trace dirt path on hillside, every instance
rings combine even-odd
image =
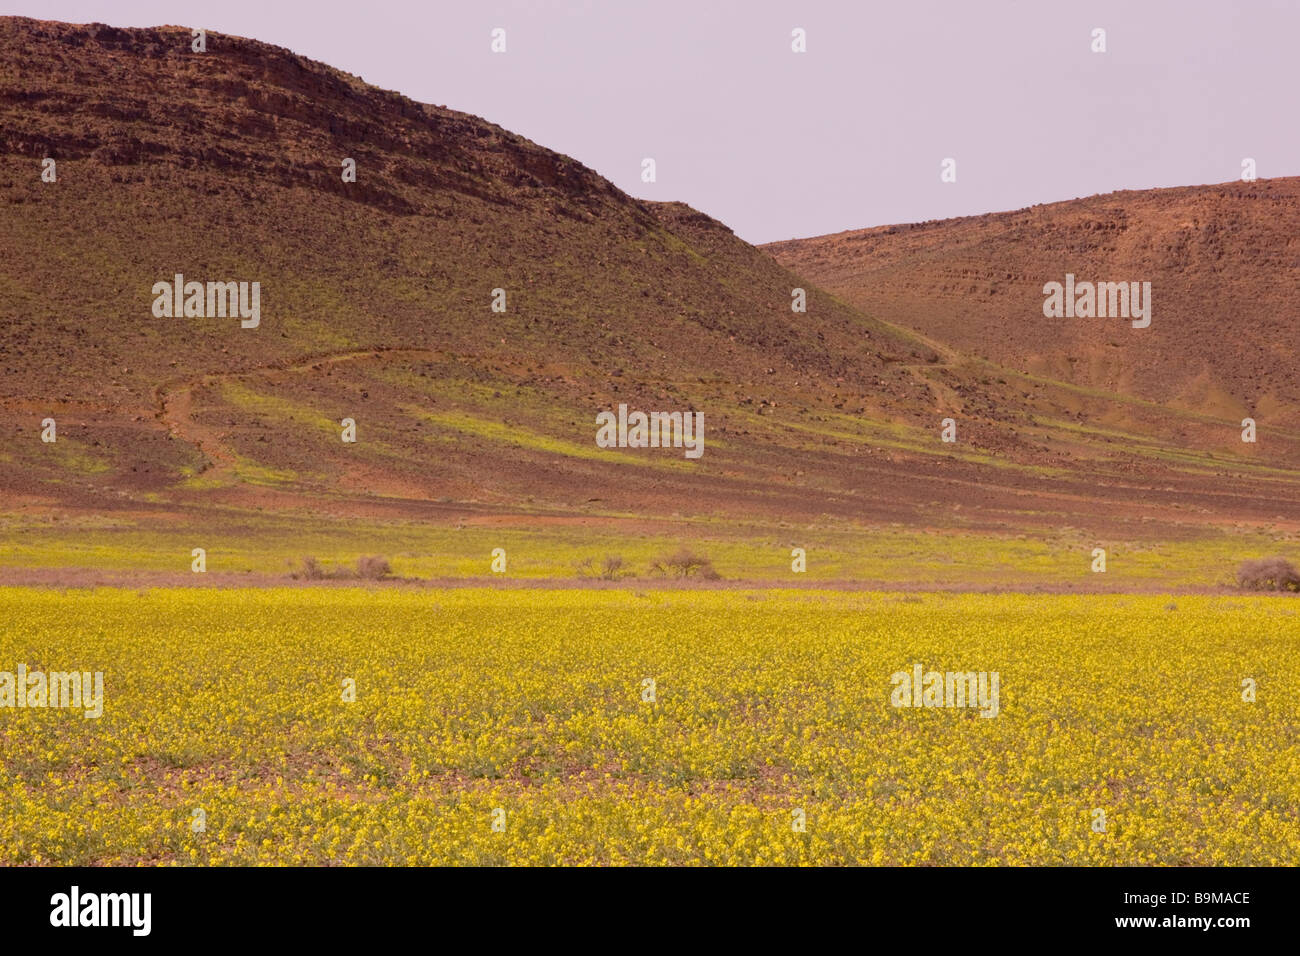
[[[897,363],[899,367],[905,369],[921,384],[933,393],[936,399],[936,410],[942,414],[946,412],[959,413],[964,409],[964,403],[958,393],[950,386],[928,373],[933,370],[953,369],[966,360],[962,354],[945,344],[913,329],[902,327],[872,315],[872,320],[885,327],[903,339],[913,339],[935,352],[939,357],[939,362]]]
[[[220,430],[198,422],[193,415],[195,389],[220,384],[225,381],[250,376],[317,371],[339,364],[382,359],[388,356],[426,355],[430,357],[443,356],[441,351],[426,348],[379,347],[368,349],[319,354],[227,373],[216,373],[166,382],[154,390],[155,418],[167,427],[170,434],[196,447],[209,463],[200,473],[210,478],[223,478],[232,476],[239,457],[225,445]]]

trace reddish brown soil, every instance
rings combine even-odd
[[[1295,325],[1300,183],[1290,180],[1109,196],[975,219],[878,229],[756,249],[693,208],[633,200],[587,167],[473,116],[410,101],[277,47],[209,33],[207,54],[193,54],[182,28],[130,30],[0,17],[0,511],[78,515],[186,514],[235,505],[322,521],[389,517],[596,528],[715,515],[769,527],[825,521],[1002,531],[1064,528],[1169,539],[1230,527],[1300,529]],[[1084,277],[1152,280],[1156,311],[1151,330],[1041,318],[1041,284],[1070,270]],[[665,448],[596,455],[594,414],[622,402],[641,409],[704,411],[707,453],[697,462]],[[244,331],[234,319],[154,319],[150,287],[178,272],[197,279],[261,281],[262,327]],[[1258,445],[1239,442],[1239,419],[1252,412],[1261,427]],[[959,421],[958,446],[938,442],[942,417]],[[43,417],[59,421],[57,445],[38,440]],[[343,445],[336,424],[355,418],[360,441]],[[358,183],[341,182],[339,160],[357,158]],[[791,313],[792,288],[808,289],[808,313]],[[41,183],[41,159],[58,160],[58,182]],[[507,289],[508,312],[490,311],[491,289]]]

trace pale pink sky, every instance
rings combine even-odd
[[[0,0],[3,13],[122,26],[182,24],[269,41],[417,99],[479,115],[582,162],[638,197],[683,200],[723,221],[752,242],[1014,208],[1120,189],[1220,182],[1239,178],[1243,157],[1254,157],[1261,177],[1300,174],[1300,0],[906,0],[899,2],[848,0],[519,0],[452,0],[327,2],[95,0]],[[808,53],[792,54],[789,35],[796,25],[808,31]],[[648,155],[657,161],[657,183],[640,182],[640,161]],[[490,30],[507,29],[508,53],[490,53]],[[1091,53],[1091,30],[1106,28],[1108,53]],[[957,159],[957,183],[939,181],[943,158]]]

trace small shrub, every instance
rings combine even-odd
[[[1245,560],[1239,567],[1237,574],[1237,583],[1240,588],[1248,590],[1300,591],[1300,572],[1286,559],[1279,557]]]
[[[574,564],[575,573],[582,578],[597,578],[611,581],[618,580],[631,574],[630,570],[626,569],[624,560],[621,555],[607,555],[597,567],[594,557],[588,557]]]
[[[377,555],[360,557],[357,562],[356,573],[357,577],[367,580],[381,580],[391,577],[393,573],[391,566],[386,558]]]
[[[291,577],[295,579],[316,580],[322,580],[326,578],[327,574],[325,570],[314,556],[306,556],[302,558],[302,565],[301,569],[291,573]]]
[[[661,557],[651,564],[652,572],[664,576],[672,576],[683,578],[698,576],[708,580],[717,580],[722,577],[714,568],[710,559],[683,547],[673,554]]]
[[[301,568],[291,572],[292,579],[311,580],[350,580],[354,579],[375,580],[383,580],[392,577],[393,573],[389,562],[383,556],[364,556],[358,559],[355,569],[346,567],[326,568],[313,556],[303,557]]]

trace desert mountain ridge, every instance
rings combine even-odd
[[[209,32],[206,53],[192,52],[188,28],[124,29],[0,17],[1,408],[0,489],[7,513],[185,517],[246,509],[333,519],[366,513],[428,520],[750,522],[762,528],[812,522],[999,531],[1070,527],[1138,534],[1297,522],[1300,430],[1293,428],[1293,312],[1280,288],[1294,276],[1297,180],[1107,197],[944,223],[879,229],[755,248],[690,206],[634,199],[582,164],[468,114],[413,102],[275,46]],[[1043,320],[1041,285],[1071,269],[1083,277],[1151,280],[1156,314],[1149,330]],[[598,448],[595,415],[616,408],[703,413],[705,454],[693,461],[674,448]],[[180,274],[191,280],[260,283],[260,324],[245,329],[236,317],[156,316],[152,288]],[[1232,351],[1209,341],[1242,314],[1250,316]],[[1240,442],[1240,417],[1256,414],[1262,440]],[[45,418],[57,421],[57,442],[41,441]],[[794,289],[806,290],[807,312],[791,311]],[[356,443],[339,440],[344,419],[355,422]],[[340,176],[344,159],[356,161],[355,183]],[[43,160],[54,159],[58,178],[43,182]],[[957,441],[941,441],[944,419],[952,419]]]
[[[1082,386],[1109,389],[1209,413],[1294,415],[1300,408],[1297,341],[1300,313],[1291,291],[1300,286],[1300,243],[1294,228],[1300,213],[1300,177],[1140,191],[1124,191],[999,213],[853,231],[765,245],[778,259],[863,309],[888,315],[971,355],[1022,371]],[[1137,332],[1131,349],[1122,323],[1102,319],[1042,320],[1043,286],[1070,273],[1080,282],[1150,281],[1156,313],[1150,327]]]

